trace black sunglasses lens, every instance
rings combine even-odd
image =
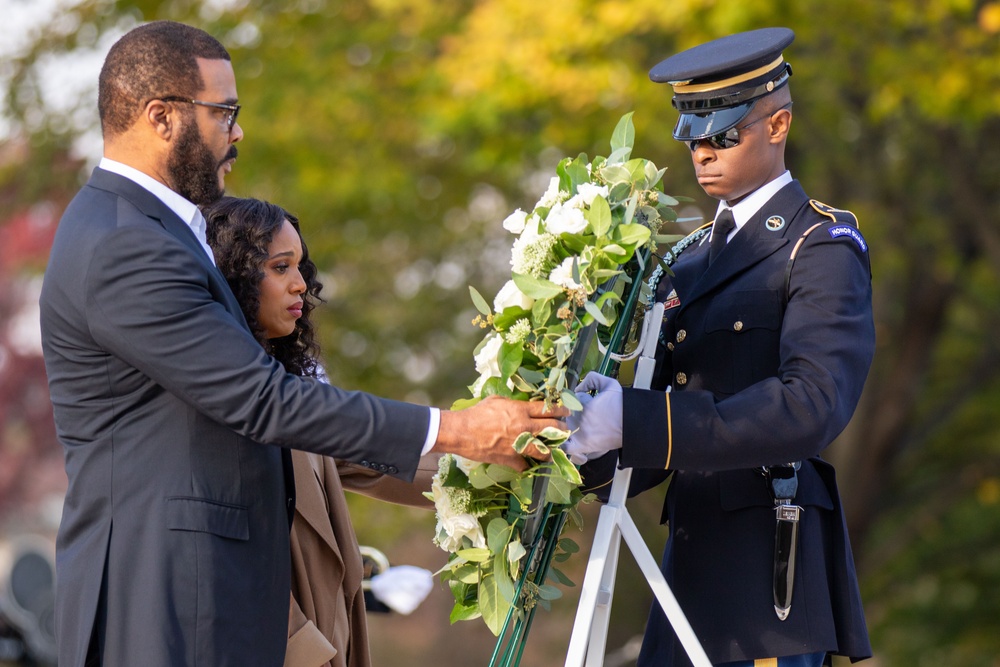
[[[736,146],[740,143],[739,129],[734,127],[722,133],[712,135],[703,139],[690,141],[689,145],[692,152],[696,150],[702,141],[707,142],[712,149],[719,150],[729,149]]]

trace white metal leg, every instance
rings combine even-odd
[[[709,660],[678,604],[661,571],[625,507],[632,469],[618,469],[615,474],[608,503],[601,509],[568,650],[565,667],[602,667],[604,658],[614,585],[622,537],[628,546],[686,652],[695,667],[711,667]],[[640,345],[644,348],[636,366],[634,387],[646,388],[650,386],[655,365],[655,348],[663,313],[663,304],[657,303],[645,317]]]

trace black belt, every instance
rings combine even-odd
[[[797,472],[802,464],[796,463],[761,468],[761,471],[767,482],[769,492],[775,504],[776,522],[773,581],[773,591],[774,609],[780,621],[786,620],[790,612],[793,590],[797,552],[799,519],[803,511],[802,507],[793,504],[798,485]]]

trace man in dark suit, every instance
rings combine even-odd
[[[105,143],[104,159],[66,211],[54,241],[40,301],[44,353],[58,433],[64,446],[69,483],[57,545],[57,624],[60,666],[281,665],[286,643],[289,590],[289,521],[294,502],[286,447],[315,451],[411,480],[422,452],[434,450],[523,468],[524,462],[509,446],[519,433],[562,424],[538,405],[491,399],[463,412],[440,411],[343,390],[288,374],[257,345],[205,242],[204,219],[196,206],[217,200],[236,157],[235,143],[242,139],[234,71],[223,45],[202,31],[172,22],[154,22],[132,30],[110,49],[99,79],[99,106]]]
[[[707,193],[720,201],[715,223],[694,234],[656,290],[665,311],[652,389],[624,389],[608,378],[589,376],[581,386],[585,407],[578,432],[565,447],[577,462],[591,459],[583,468],[587,484],[597,487],[611,478],[616,463],[634,469],[631,492],[640,492],[670,477],[662,518],[671,530],[661,568],[712,664],[739,667],[762,665],[817,667],[833,654],[863,659],[871,654],[849,541],[832,467],[818,455],[844,429],[856,407],[875,351],[868,249],[853,215],[809,199],[784,166],[784,149],[791,122],[790,68],[781,55],[795,37],[789,29],[772,28],[729,36],[675,55],[650,70],[651,79],[673,85],[675,107],[681,112],[673,136],[689,145],[698,182]],[[638,664],[642,667],[691,664],[658,604],[651,611]]]

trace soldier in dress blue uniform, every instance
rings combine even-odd
[[[781,53],[795,39],[791,29],[769,28],[725,37],[670,57],[650,70],[651,80],[673,86],[673,105],[681,112],[672,136],[690,147],[697,182],[720,203],[715,222],[698,233],[657,286],[657,296],[666,306],[652,390],[621,388],[616,381],[592,373],[579,388],[585,411],[570,424],[581,428],[565,447],[583,469],[586,485],[606,493],[616,463],[634,469],[631,492],[638,493],[670,478],[662,517],[671,532],[662,561],[662,571],[713,665],[818,667],[834,654],[861,660],[871,655],[854,563],[833,468],[818,456],[848,424],[858,402],[875,351],[869,250],[853,215],[810,199],[784,166],[784,150],[792,119],[791,68]],[[691,664],[658,604],[653,603],[638,664],[642,667]]]

